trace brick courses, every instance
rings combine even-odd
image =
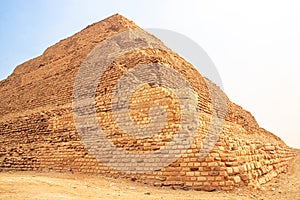
[[[170,50],[153,49],[149,48],[133,51],[116,59],[100,80],[97,90],[96,102],[97,118],[107,137],[115,145],[127,151],[139,153],[156,151],[171,141],[178,130],[180,121],[180,109],[175,95],[169,90],[157,84],[146,84],[139,90],[134,93],[130,100],[130,114],[134,122],[140,125],[149,124],[148,110],[153,102],[163,106],[167,114],[167,122],[159,134],[143,139],[137,139],[125,133],[116,126],[111,111],[111,95],[113,88],[122,75],[138,64],[157,63],[170,66],[182,74],[189,82],[198,97],[199,117],[199,124],[196,138],[187,151],[173,163],[159,170],[143,174],[133,174],[116,171],[97,161],[93,155],[87,151],[75,129],[72,110],[72,95],[75,78],[79,67],[90,51],[100,42],[116,34],[126,30],[138,28],[134,23],[119,15],[115,15],[104,20],[89,26],[80,32],[51,46],[40,56],[18,66],[10,77],[0,82],[0,171],[14,170],[39,171],[50,171],[99,174],[117,177],[125,177],[158,186],[168,186],[206,190],[227,190],[244,185],[259,187],[288,169],[288,161],[295,156],[294,150],[290,148],[278,137],[260,127],[250,113],[232,102],[226,96],[227,111],[224,126],[215,147],[203,161],[198,161],[199,151],[203,145],[202,140],[207,133],[212,113],[212,105],[206,84],[207,80],[196,71],[192,65]],[[215,92],[225,95],[218,87],[214,86]]]

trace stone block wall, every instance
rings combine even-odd
[[[243,185],[258,187],[284,172],[288,170],[288,161],[295,156],[295,152],[276,136],[259,127],[254,118],[251,114],[229,100],[221,90],[203,77],[187,62],[178,55],[167,48],[155,49],[150,47],[129,52],[117,58],[104,73],[99,82],[96,93],[96,104],[95,108],[98,122],[109,141],[117,147],[126,151],[137,153],[145,153],[157,151],[171,142],[176,135],[180,126],[180,108],[176,96],[169,90],[156,82],[145,84],[131,96],[129,113],[134,123],[142,126],[151,122],[148,113],[150,107],[154,104],[161,105],[165,110],[167,120],[160,132],[154,136],[138,139],[125,132],[118,127],[111,112],[112,108],[111,101],[113,88],[121,77],[137,65],[155,63],[171,67],[184,76],[191,86],[198,100],[197,106],[199,123],[195,137],[189,148],[184,152],[178,151],[181,156],[176,160],[163,168],[145,173],[127,173],[115,170],[100,162],[84,145],[75,127],[72,106],[72,97],[75,78],[81,64],[91,50],[100,42],[116,34],[126,30],[139,28],[131,22],[119,15],[115,15],[95,24],[47,49],[44,54],[17,67],[13,74],[5,80],[0,82],[0,171],[13,170],[40,171],[50,171],[99,174],[120,177],[124,177],[158,186],[168,186],[208,190],[227,190]],[[227,111],[219,110],[220,114],[226,114],[225,121],[215,146],[204,160],[199,160],[199,153],[203,145],[203,139],[208,133],[209,126],[212,122],[212,105],[208,90],[207,83],[212,85],[216,93],[223,95],[226,100]],[[120,160],[120,164],[130,167],[131,163],[126,160]],[[99,155],[113,156],[114,152],[99,152]],[[149,41],[157,43],[156,39],[149,35]],[[153,159],[153,167],[158,161]],[[106,142],[99,140],[99,144]]]

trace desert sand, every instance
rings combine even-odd
[[[13,199],[17,200],[26,199],[43,199],[47,200],[54,199],[112,199],[116,200],[123,199],[131,199],[133,200],[142,199],[146,200],[153,199],[204,200],[208,199],[213,200],[221,199],[226,200],[240,199],[245,200],[253,199],[266,200],[272,199],[277,200],[300,200],[300,150],[298,150],[296,158],[291,161],[289,169],[286,173],[280,175],[259,189],[252,189],[248,187],[237,188],[232,191],[217,191],[211,192],[176,189],[168,187],[160,188],[135,182],[128,180],[105,177],[79,174],[63,173],[56,173],[52,172],[48,173],[36,172],[0,172],[0,200],[9,200]]]

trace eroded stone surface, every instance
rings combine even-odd
[[[159,170],[143,174],[133,174],[116,171],[97,161],[94,155],[87,151],[75,128],[72,109],[72,97],[75,78],[81,64],[92,49],[102,41],[124,31],[132,29],[139,29],[134,23],[119,15],[115,15],[102,21],[89,26],[80,32],[50,47],[40,56],[19,65],[11,76],[0,82],[0,170],[11,170],[66,171],[101,174],[131,178],[158,186],[162,185],[169,186],[209,190],[219,189],[224,190],[229,190],[240,185],[250,185],[254,187],[259,187],[288,169],[288,160],[292,159],[295,154],[293,150],[284,144],[282,140],[273,134],[259,127],[253,116],[239,106],[233,103],[225,96],[227,106],[225,122],[217,143],[205,160],[199,161],[199,151],[203,145],[203,139],[207,133],[209,124],[211,123],[212,105],[205,79],[191,65],[169,49],[156,49],[148,48],[132,51],[115,59],[109,68],[100,79],[97,90],[96,103],[97,119],[105,134],[114,145],[127,151],[141,153],[156,151],[172,141],[180,126],[180,110],[177,99],[172,92],[156,83],[146,84],[139,90],[134,93],[130,100],[130,114],[134,122],[139,125],[144,125],[150,122],[148,111],[154,102],[164,107],[166,111],[167,121],[160,133],[151,137],[137,139],[119,129],[115,123],[111,108],[111,98],[113,89],[117,82],[124,74],[137,65],[155,63],[169,66],[176,70],[186,78],[193,89],[198,99],[199,121],[196,138],[187,151],[173,163]],[[212,84],[214,91],[221,95],[226,95],[217,87]]]

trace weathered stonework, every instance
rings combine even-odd
[[[147,48],[130,52],[116,59],[100,80],[97,90],[96,102],[97,118],[106,135],[114,145],[125,150],[139,153],[144,152],[156,151],[171,141],[178,130],[180,116],[177,98],[168,89],[156,84],[146,84],[132,95],[130,102],[130,114],[134,122],[140,125],[149,123],[148,113],[149,107],[154,102],[164,107],[166,111],[168,121],[159,134],[145,139],[136,139],[125,133],[116,126],[111,111],[111,95],[113,88],[122,75],[138,64],[158,63],[170,66],[182,74],[189,82],[198,97],[199,117],[199,124],[196,138],[187,151],[176,161],[163,169],[143,174],[133,174],[116,171],[97,161],[93,155],[88,152],[82,143],[74,125],[72,106],[72,95],[75,78],[81,64],[92,49],[100,42],[120,32],[131,29],[139,29],[136,25],[118,14],[90,26],[80,32],[50,47],[40,56],[24,63],[17,67],[12,75],[0,82],[0,170],[66,171],[110,175],[130,178],[158,186],[163,185],[208,190],[228,190],[241,185],[250,185],[257,187],[269,181],[274,177],[288,169],[288,161],[294,157],[295,153],[281,139],[269,132],[259,127],[253,116],[239,106],[233,103],[226,97],[227,110],[224,126],[215,147],[203,161],[198,161],[199,151],[203,145],[202,140],[206,134],[211,120],[212,106],[205,80],[192,66],[178,55],[170,50],[153,49]],[[214,86],[215,92],[225,95],[218,87]]]

